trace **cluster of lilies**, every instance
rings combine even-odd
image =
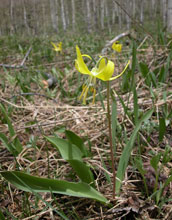
[[[86,82],[83,86],[82,88],[82,92],[79,98],[79,100],[83,99],[83,104],[86,104],[86,99],[89,91],[93,93],[93,99],[92,103],[94,104],[95,103],[96,89],[96,79],[99,79],[103,81],[111,81],[116,79],[120,77],[125,71],[131,62],[129,60],[125,67],[121,73],[115,76],[113,76],[115,68],[115,66],[114,62],[110,61],[107,57],[101,56],[100,57],[95,66],[90,71],[88,68],[83,58],[86,57],[92,60],[92,59],[89,55],[85,54],[82,55],[80,50],[78,46],[76,46],[76,51],[77,57],[75,61],[75,67],[81,74],[85,74],[89,76],[88,80]],[[56,44],[52,42],[51,43],[55,51],[58,52],[62,53],[62,42]],[[114,50],[118,52],[121,52],[122,48],[122,44],[121,43],[120,45],[118,41],[113,43],[112,48]]]

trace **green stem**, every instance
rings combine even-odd
[[[113,199],[115,203],[115,195],[116,179],[116,174],[115,165],[114,154],[113,150],[112,137],[111,120],[110,105],[110,83],[111,82],[107,81],[107,116],[108,122],[109,134],[110,150],[110,155],[112,164],[113,180]]]

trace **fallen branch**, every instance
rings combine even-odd
[[[0,64],[0,67],[9,68],[23,68],[27,69],[26,65],[25,67],[24,64],[32,49],[32,47],[30,47],[27,52],[22,61],[20,65],[14,65],[16,64],[11,65],[7,64]]]
[[[111,46],[115,41],[117,41],[122,38],[126,36],[132,37],[129,35],[131,35],[130,31],[127,31],[118,35],[110,41],[107,42],[105,46],[102,50],[102,54],[104,54],[107,50],[107,48]]]
[[[27,52],[25,56],[20,65],[23,66],[26,60],[30,53],[32,49],[32,47],[30,47]]]

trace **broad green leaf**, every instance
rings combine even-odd
[[[86,146],[84,145],[84,141],[77,135],[73,132],[69,130],[66,130],[65,133],[69,141],[73,144],[78,147],[83,154],[83,156],[87,156]]]
[[[94,178],[92,172],[91,172],[89,167],[83,162],[82,158],[83,154],[77,146],[72,144],[69,142],[60,138],[56,137],[45,137],[49,142],[53,144],[53,146],[57,148],[59,150],[62,157],[64,159],[68,162],[69,162],[72,167],[75,171],[79,178],[84,182],[89,184],[92,183],[91,185],[94,186]]]
[[[79,148],[72,144],[68,142],[68,141],[54,136],[50,137],[45,136],[46,139],[55,147],[59,150],[61,155],[63,159],[68,160],[77,160],[82,161],[82,158],[83,154],[80,150]]]
[[[75,171],[79,178],[84,182],[90,184],[94,187],[95,186],[94,183],[94,177],[90,169],[85,163],[78,160],[67,160]]]
[[[152,108],[151,110],[150,110],[144,114],[142,118],[138,122],[129,140],[124,149],[120,158],[120,159],[117,171],[116,189],[116,193],[119,194],[121,186],[122,181],[124,177],[125,172],[128,164],[131,152],[134,146],[134,143],[138,132],[143,122],[149,119],[151,116],[153,112]]]
[[[6,172],[1,172],[1,175],[12,184],[18,188],[24,191],[31,192],[49,192],[62,194],[70,196],[83,197],[92,199],[105,203],[107,202],[107,199],[96,190],[87,184],[82,182],[77,183],[64,181],[65,180],[59,180],[43,178],[33,176],[17,171],[4,171]]]

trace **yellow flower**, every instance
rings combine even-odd
[[[89,75],[89,79],[87,80],[86,84],[83,85],[83,89],[81,94],[79,98],[81,100],[83,96],[83,104],[86,104],[86,100],[89,89],[93,94],[93,103],[92,101],[93,105],[95,101],[96,89],[96,78],[100,79],[104,81],[109,81],[114,80],[121,76],[124,73],[128,66],[130,62],[131,61],[129,61],[124,69],[119,75],[112,77],[112,74],[113,76],[115,66],[113,62],[109,60],[105,57],[100,57],[100,58],[96,64],[96,66],[90,71],[85,63],[83,59],[83,57],[87,57],[92,60],[92,58],[88,55],[82,55],[78,46],[76,46],[77,59],[75,61],[75,66],[78,71],[83,74]]]
[[[62,54],[62,42],[60,42],[56,44],[52,42],[51,43],[54,48],[52,49],[57,52],[61,52]]]
[[[122,48],[122,44],[119,44],[119,41],[117,41],[113,43],[112,48],[114,50],[118,52],[121,52]]]

